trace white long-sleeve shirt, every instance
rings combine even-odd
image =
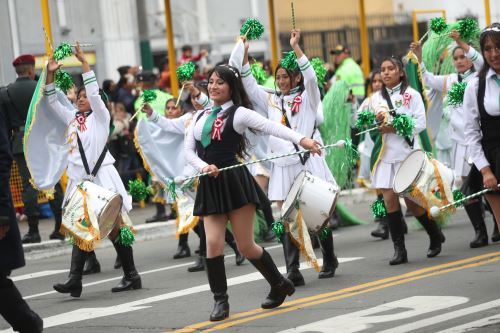
[[[45,93],[47,97],[51,110],[63,121],[68,125],[68,129],[67,133],[68,141],[72,148],[69,152],[68,177],[73,178],[80,178],[84,170],[82,161],[78,147],[76,133],[79,136],[86,156],[90,171],[91,172],[95,165],[107,142],[110,130],[110,114],[99,94],[99,87],[94,72],[90,71],[82,74],[87,96],[92,112],[86,119],[85,125],[87,130],[80,131],[75,115],[78,110],[76,109],[71,110],[62,105],[57,99],[55,92],[55,87],[53,83],[47,85]],[[102,166],[112,164],[116,161],[108,151],[102,163]]]
[[[254,111],[240,106],[235,112],[233,120],[233,127],[236,132],[240,134],[244,133],[246,129],[251,129],[269,134],[294,143],[298,145],[305,136],[293,131],[285,126],[277,124],[263,117]],[[200,141],[203,128],[208,115],[212,112],[210,108],[196,113],[193,120],[188,128],[188,132],[185,143],[185,157],[188,163],[200,172],[208,164],[198,157],[196,153],[196,141]],[[234,104],[231,100],[221,105],[222,109],[219,113],[221,117]],[[222,133],[222,138],[224,138],[224,130],[226,122],[225,120],[221,129]],[[200,119],[197,121],[200,114],[202,114]]]
[[[281,123],[282,117],[282,105],[286,112],[291,128],[306,137],[311,137],[316,127],[318,119],[321,123],[321,115],[317,115],[321,103],[320,92],[317,85],[317,79],[314,70],[305,55],[297,60],[300,69],[304,79],[304,84],[305,90],[301,93],[302,102],[300,103],[299,112],[292,115],[291,107],[294,99],[298,93],[283,96],[267,92],[258,85],[251,73],[249,64],[245,64],[242,68],[242,80],[246,91],[255,110],[260,112],[270,120],[276,123]],[[284,154],[295,151],[294,147],[290,142],[275,136],[270,136],[268,144],[268,154]],[[271,161],[280,166],[286,166],[300,163],[299,156],[292,156]]]
[[[449,75],[436,75],[426,70],[425,65],[421,63],[422,74],[426,86],[444,94],[450,90],[453,84],[459,81],[457,72]],[[465,130],[465,111],[463,105],[457,106],[448,106],[450,115],[451,133],[451,139],[462,145],[466,145]],[[469,51],[465,53],[465,56],[473,62],[474,69],[478,70],[482,67],[484,60],[480,53],[476,51],[473,47],[469,47]],[[473,78],[477,77],[477,73],[470,70],[461,74],[463,82],[469,83]]]
[[[477,100],[479,81],[477,77],[467,84],[464,97],[464,109],[468,111],[465,114],[465,136],[470,148],[472,159],[476,167],[480,170],[490,165],[486,158],[482,147],[481,140],[483,136],[480,126],[480,115]],[[484,106],[487,113],[492,116],[500,116],[500,87],[495,81],[495,76],[500,79],[500,74],[495,73],[495,71],[490,68],[486,75]]]
[[[415,119],[414,126],[414,148],[418,147],[418,139],[417,135],[426,128],[426,121],[425,108],[421,96],[417,91],[410,87],[406,88],[405,94],[400,94],[399,86],[394,89],[389,91],[391,101],[395,109],[396,113],[403,113],[413,117]],[[388,133],[383,134],[384,146],[383,154],[381,160],[387,163],[396,163],[404,160],[412,150],[404,138],[396,133]],[[380,91],[372,95],[371,102],[375,113],[385,112],[390,109]]]

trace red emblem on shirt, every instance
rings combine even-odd
[[[403,96],[403,101],[404,99],[403,105],[406,107],[408,107],[412,97],[410,93],[406,92],[405,92]]]
[[[77,114],[76,116],[76,120],[79,126],[80,131],[82,132],[86,130],[86,118],[84,114]]]
[[[292,102],[291,111],[293,113],[297,113],[299,112],[299,108],[302,101],[302,99],[300,95],[296,95],[298,96],[295,96]]]
[[[214,120],[212,131],[212,135],[211,139],[221,141],[221,132],[224,121],[221,117],[219,117]]]

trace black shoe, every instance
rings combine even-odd
[[[120,269],[122,266],[122,264],[119,256],[117,254],[116,260],[115,258],[114,269]]]
[[[134,270],[133,272],[129,272],[125,274],[124,275],[118,285],[117,285],[110,290],[113,292],[119,292],[131,290],[136,289],[142,289],[142,283],[141,278],[137,271]]]
[[[492,235],[491,236],[491,240],[492,242],[496,242],[500,241],[500,234],[498,230],[498,229],[497,225],[494,230]]]
[[[69,293],[73,297],[80,297],[82,290],[82,278],[83,268],[88,255],[88,253],[80,249],[74,244],[73,247],[71,261],[70,273],[67,281],[53,285],[53,288],[60,293]]]
[[[475,236],[473,240],[469,244],[470,248],[477,248],[482,247],[488,245],[488,238],[487,231],[484,219],[483,210],[483,206],[481,201],[473,201],[464,206],[466,212],[470,220],[475,232]]]
[[[112,292],[119,292],[126,291],[134,289],[142,289],[142,283],[141,278],[135,267],[133,255],[133,250],[131,246],[125,246],[119,243],[113,243],[118,256],[119,256],[122,263],[122,267],[124,275],[118,285],[111,289]]]
[[[188,245],[186,244],[180,244],[177,249],[176,253],[174,254],[173,259],[177,259],[189,257],[191,256],[190,249]]]
[[[295,288],[293,282],[285,278],[277,285],[272,286],[270,291],[268,295],[261,305],[262,309],[272,309],[280,306],[284,301],[287,296],[291,296],[295,292]]]
[[[65,236],[63,234],[56,230],[55,230],[50,234],[49,239],[53,240],[57,239],[58,240],[64,241],[65,240]]]
[[[409,262],[408,261],[407,256],[407,252],[403,245],[403,247],[397,246],[396,245],[394,246],[395,252],[393,257],[390,261],[389,264],[392,265],[397,265],[401,264]]]
[[[101,269],[100,264],[95,255],[95,252],[91,252],[88,257],[85,263],[83,270],[82,275],[87,275],[99,273],[101,272]]]
[[[32,243],[39,243],[41,242],[41,238],[39,233],[37,232],[29,232],[23,236],[22,241],[23,244]]]
[[[276,237],[272,229],[273,228],[268,228],[266,232],[263,234],[262,238],[265,242],[269,242],[274,241]]]
[[[167,215],[163,214],[159,215],[155,215],[147,219],[146,220],[145,222],[147,223],[160,222],[169,220],[169,217]]]
[[[387,224],[387,220],[385,218],[381,218],[379,222],[377,228],[371,232],[371,236],[378,238],[380,238],[384,240],[389,238],[389,229]]]
[[[235,261],[237,266],[241,265],[245,260],[245,257],[240,253],[234,240],[231,241],[227,244],[232,248],[235,253]]]
[[[298,268],[299,267],[293,267],[290,271],[286,273],[285,277],[292,282],[295,287],[302,286],[306,285],[305,284],[305,281],[303,276]]]
[[[392,265],[397,265],[402,264],[408,262],[404,239],[404,227],[405,223],[401,211],[395,211],[397,212],[388,213],[387,216],[389,229],[395,252],[393,257],[388,264]]]
[[[219,321],[223,320],[229,316],[229,307],[227,291],[227,281],[225,272],[224,255],[212,258],[206,258],[205,260],[206,268],[210,289],[214,296],[214,306],[210,316],[210,321]]]
[[[336,269],[338,268],[339,262],[338,264],[338,260],[335,256],[335,259],[333,263],[325,263],[325,260],[323,266],[318,276],[319,279],[331,278],[334,277]]]
[[[198,255],[193,265],[188,267],[187,270],[189,272],[193,272],[204,271],[205,269],[203,257],[199,256]]]

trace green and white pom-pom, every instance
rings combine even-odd
[[[124,246],[130,246],[134,243],[135,239],[135,236],[129,226],[124,226],[120,228],[120,230],[119,234],[115,240],[115,243],[118,243]]]
[[[368,127],[369,127],[374,124],[376,117],[374,113],[370,111],[366,110],[368,111],[363,111],[358,114],[358,117],[355,126],[359,131],[361,131]]]
[[[319,235],[320,240],[324,240],[328,237],[331,232],[331,231],[329,227],[326,227],[322,229]]]
[[[74,86],[74,85],[71,74],[61,69],[58,69],[55,74],[55,85],[61,90],[65,93],[72,87]]]
[[[267,74],[263,67],[262,63],[258,62],[255,62],[250,65],[251,73],[259,85],[260,85],[264,84],[267,79]]]
[[[447,101],[448,105],[457,106],[459,106],[463,104],[464,95],[467,83],[465,82],[457,82],[453,84],[448,92],[447,97]]]
[[[453,201],[455,202],[463,199],[465,196],[459,189],[453,191]],[[464,203],[463,202],[455,204],[455,207],[459,208],[457,207],[463,206]]]
[[[324,87],[325,83],[325,77],[327,73],[327,68],[326,70],[325,64],[320,58],[316,57],[310,60],[310,62],[315,72],[318,84],[320,88]]]
[[[286,52],[286,54],[285,56],[280,62],[281,67],[293,71],[295,71],[299,69],[299,65],[298,64],[296,55],[294,51],[292,50],[293,51]]]
[[[180,83],[181,82],[192,80],[192,79],[196,70],[196,65],[191,61],[188,62],[178,67],[176,71],[177,77]]]
[[[360,158],[359,153],[355,146],[352,144],[352,140],[350,139],[346,139],[345,142],[345,159],[346,165],[350,166],[354,166]]]
[[[141,201],[146,199],[148,195],[149,192],[147,187],[143,181],[138,179],[134,180],[129,180],[128,186],[130,194],[135,201]]]
[[[176,188],[176,184],[174,180],[175,179],[167,179],[167,190],[173,200],[176,200],[177,198]]]
[[[281,243],[281,238],[282,236],[285,232],[285,227],[282,221],[280,220],[278,220],[272,223],[272,230],[276,237],[279,243],[280,241]]]
[[[462,40],[466,42],[470,42],[476,39],[477,39],[478,35],[479,35],[480,31],[477,21],[471,18],[466,18],[464,19],[459,21],[458,24],[458,31]]]
[[[146,103],[150,103],[156,100],[157,96],[156,91],[151,89],[152,90],[144,90],[142,97],[143,102]]]
[[[447,28],[447,24],[445,19],[441,17],[437,17],[430,20],[430,27],[429,25],[430,30],[437,34],[440,34],[444,32]]]
[[[53,57],[55,61],[60,61],[72,55],[73,55],[73,53],[71,45],[67,43],[61,43],[56,49],[53,54]]]
[[[415,122],[414,118],[405,114],[396,114],[392,122],[392,125],[396,131],[397,134],[401,136],[410,138],[413,137],[414,133],[414,122]]]
[[[374,217],[377,218],[382,218],[386,216],[387,216],[387,212],[384,201],[383,199],[378,199],[370,206]]]
[[[261,38],[264,32],[264,26],[256,19],[252,18],[248,18],[244,23],[241,28],[240,30],[240,34],[241,36],[246,35],[247,39],[250,40],[256,40]]]

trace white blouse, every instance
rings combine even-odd
[[[480,127],[480,115],[478,107],[477,100],[479,82],[479,78],[474,78],[466,87],[464,98],[464,109],[466,110],[465,135],[471,151],[471,156],[474,163],[479,170],[490,165],[486,158],[482,147],[481,140],[483,136]],[[486,75],[486,80],[484,106],[487,113],[492,116],[500,116],[500,88],[495,79],[500,77],[494,70],[490,68]]]
[[[424,104],[420,94],[412,88],[408,87],[402,96],[399,89],[389,90],[389,94],[396,113],[403,113],[413,117],[415,119],[414,126],[414,149],[418,147],[418,134],[426,128],[426,117]],[[405,138],[395,133],[382,134],[384,145],[383,154],[381,160],[387,163],[395,163],[403,161],[413,149],[406,142]],[[373,94],[371,98],[371,104],[376,114],[382,112],[386,112],[390,109],[380,91]]]
[[[287,127],[268,120],[252,110],[240,106],[235,112],[233,123],[233,127],[236,132],[240,134],[244,133],[247,128],[251,129],[269,134],[294,143],[298,145],[304,137],[302,134],[295,132]],[[185,143],[185,156],[188,163],[200,172],[208,164],[198,157],[196,153],[196,141],[200,141],[203,127],[208,116],[212,111],[208,109],[199,111],[194,115],[193,120],[188,128],[188,132]],[[222,109],[219,113],[222,116],[234,104],[231,100],[221,105]],[[223,135],[227,117],[221,129]],[[197,121],[200,114],[202,114],[201,118]]]
[[[99,87],[93,70],[82,74],[88,101],[93,112],[87,117],[85,122],[86,130],[81,131],[75,117],[77,109],[72,110],[65,107],[57,100],[54,83],[47,84],[45,93],[47,96],[50,107],[60,119],[68,125],[67,138],[71,148],[69,152],[68,178],[80,177],[83,169],[83,164],[78,147],[77,140],[77,133],[80,138],[88,163],[91,172],[95,165],[107,142],[110,131],[110,114],[106,106],[99,95]],[[102,166],[113,164],[115,160],[108,150],[102,163]]]

